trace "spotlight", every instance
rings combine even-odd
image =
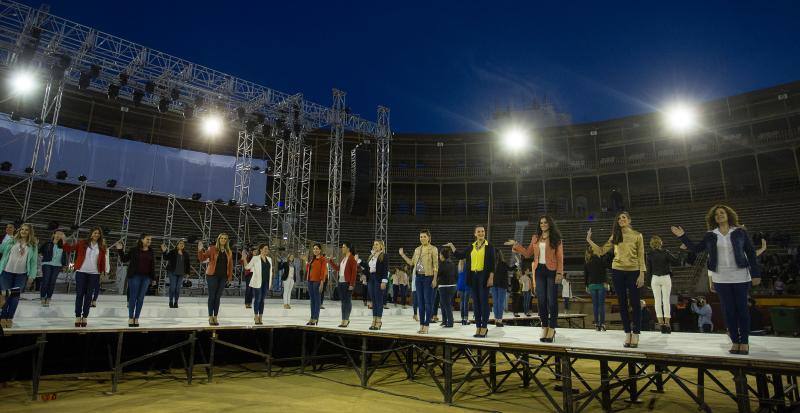
[[[116,187],[117,183],[118,182],[114,179],[110,179],[106,181],[106,187],[111,188],[112,188]]]
[[[97,65],[93,63],[90,67],[89,73],[92,79],[95,79],[99,77],[101,68]]]
[[[147,81],[145,85],[145,92],[148,94],[153,94],[155,90],[155,83],[151,81]]]
[[[26,167],[24,170],[25,173],[30,174],[34,172],[34,169],[31,167]]]
[[[65,180],[68,176],[68,175],[67,171],[63,170],[56,172],[56,179],[61,180]]]
[[[80,182],[84,182],[87,181],[88,178],[84,175],[80,175],[78,178],[79,183]]]
[[[172,100],[178,100],[180,97],[180,90],[176,87],[174,88],[172,88],[170,92],[170,96]]]
[[[108,99],[112,100],[116,100],[119,95],[120,87],[120,86],[113,84],[109,84],[107,91],[107,95]]]
[[[257,122],[253,120],[249,120],[245,122],[245,128],[246,132],[251,133],[253,133],[255,130],[257,126]]]
[[[245,118],[246,114],[245,110],[243,107],[239,107],[236,109],[237,119],[242,120]]]
[[[194,117],[194,107],[191,105],[185,105],[184,110],[184,118],[186,119],[190,119]]]
[[[237,201],[233,199],[230,199],[227,203],[228,206],[235,206],[237,205]]]
[[[79,89],[83,90],[87,89],[90,85],[91,81],[91,77],[90,73],[81,71],[78,82]]]
[[[213,136],[218,135],[221,131],[223,127],[223,121],[218,115],[210,114],[204,118],[202,122],[202,126],[203,130],[206,135]]]
[[[121,86],[125,86],[127,85],[129,80],[129,76],[128,74],[123,72],[118,75],[119,81],[119,85]]]
[[[158,110],[160,113],[164,113],[168,111],[170,102],[166,97],[161,97],[158,103]]]
[[[201,199],[202,195],[201,193],[194,193],[191,195],[191,199],[195,201],[197,201]]]
[[[58,54],[56,59],[51,68],[51,76],[54,80],[59,81],[63,80],[65,74],[71,63],[72,59],[68,56],[64,54]]]
[[[697,114],[695,109],[689,105],[685,104],[674,104],[665,111],[665,121],[668,128],[673,131],[679,133],[686,133],[691,131],[697,127]]]
[[[504,146],[509,150],[515,150],[523,148],[527,145],[528,138],[527,133],[523,130],[517,127],[512,127],[504,132],[502,136],[502,141]]]
[[[257,123],[263,125],[265,122],[266,118],[264,114],[260,113],[254,113]]]
[[[134,106],[137,107],[140,105],[142,100],[145,94],[141,91],[137,90],[133,92],[133,98]]]
[[[37,82],[35,77],[33,73],[26,71],[18,71],[11,75],[10,84],[12,92],[17,95],[26,95],[32,92],[36,87]]]

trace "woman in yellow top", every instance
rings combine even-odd
[[[602,256],[613,248],[614,256],[612,263],[612,280],[619,302],[623,327],[626,334],[625,347],[638,347],[639,335],[641,328],[641,309],[639,289],[644,285],[646,268],[644,243],[642,234],[631,228],[631,218],[627,212],[621,212],[616,217],[612,229],[612,234],[608,241],[601,247],[594,243],[591,238],[592,232],[590,228],[587,234],[587,241],[596,255]],[[633,325],[628,311],[629,303],[633,318]]]

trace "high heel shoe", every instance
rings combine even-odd
[[[540,342],[546,342],[547,337],[549,334],[549,328],[547,327],[543,327],[542,330],[542,334],[540,338],[539,337]]]
[[[81,327],[81,319],[80,317],[76,317],[75,319],[74,326],[77,328]],[[5,325],[2,326],[5,327]],[[3,322],[5,321],[4,319]]]
[[[85,328],[83,327],[87,327],[87,318],[81,318],[80,327]]]
[[[629,346],[629,348],[638,348],[639,340],[639,334],[634,334],[636,333],[632,334],[631,339]]]
[[[427,334],[429,330],[429,326],[422,326],[419,332],[421,334]]]
[[[748,355],[749,353],[749,344],[740,344],[739,347],[738,353],[736,354],[744,355]]]
[[[128,327],[135,327],[133,319],[128,319]]]
[[[213,316],[209,316],[208,318],[208,322],[210,326],[214,326],[215,325],[214,322],[214,318]]]
[[[138,319],[134,319],[134,327],[139,327]]]
[[[552,335],[548,334],[548,337],[546,337],[544,342],[551,343],[553,343],[556,334],[556,330],[552,328],[551,327],[548,331],[548,332],[552,332]]]
[[[734,343],[729,351],[730,354],[740,354],[740,345],[735,343]]]
[[[369,329],[372,330],[380,330],[382,326],[382,321],[379,320],[381,319],[377,319]]]
[[[631,346],[631,333],[627,333],[626,335],[626,339],[623,345],[623,347],[628,348]]]
[[[350,320],[342,320],[342,323],[337,327],[343,328],[347,328],[349,325]]]

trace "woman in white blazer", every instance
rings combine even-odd
[[[253,305],[254,315],[254,321],[256,325],[261,325],[264,307],[264,302],[266,294],[270,289],[274,272],[274,268],[272,260],[270,256],[270,250],[268,244],[263,243],[258,248],[259,254],[254,256],[245,267],[248,270],[252,271],[252,275],[249,285],[253,290],[254,294],[254,301]]]

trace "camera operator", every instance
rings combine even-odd
[[[712,308],[707,302],[704,297],[690,298],[692,312],[698,315],[698,328],[700,332],[707,333],[713,332],[712,312]]]

